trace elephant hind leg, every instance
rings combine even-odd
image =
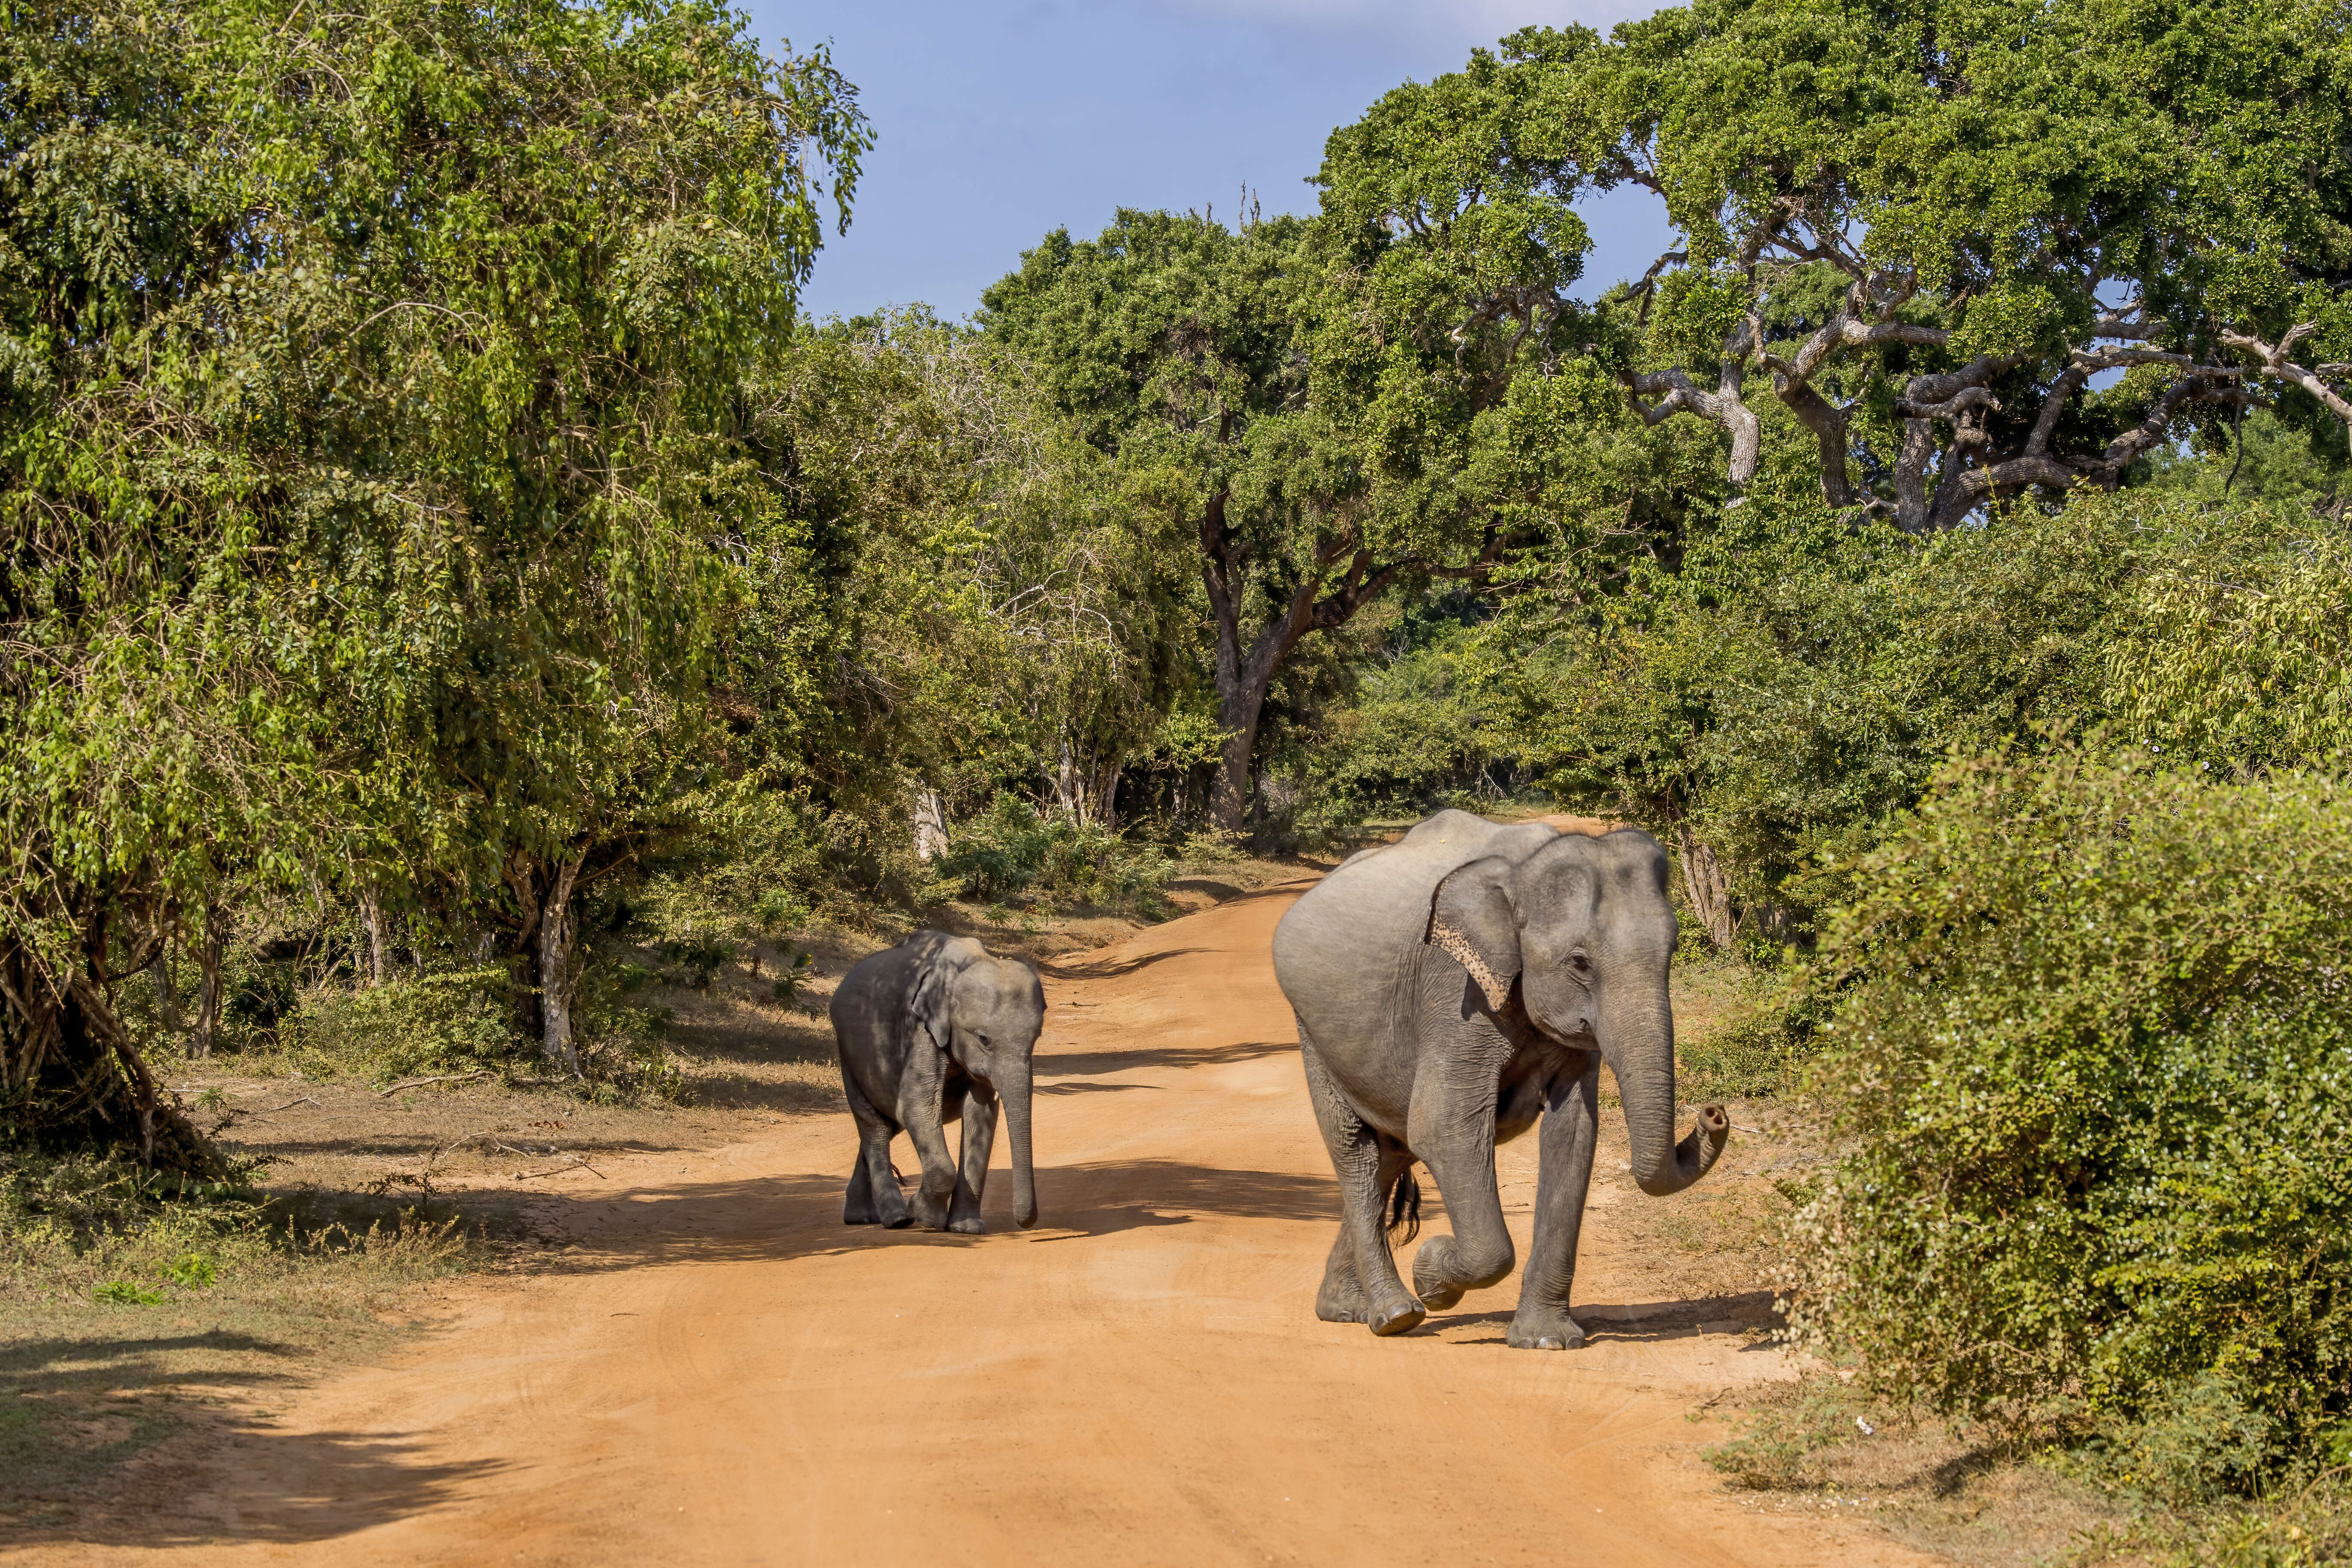
[[[889,1146],[896,1129],[876,1110],[850,1077],[845,1072],[845,1092],[859,1133],[859,1152],[845,1192],[844,1219],[845,1225],[880,1225],[891,1229],[908,1226],[912,1216],[890,1160]]]
[[[872,1188],[871,1173],[861,1140],[860,1148],[848,1181],[845,1198],[844,1223],[849,1226],[865,1226],[880,1224],[880,1216]]]
[[[1349,1104],[1302,1030],[1302,1050],[1312,1102],[1338,1176],[1342,1205],[1342,1230],[1328,1264],[1317,1310],[1326,1321],[1363,1321],[1378,1335],[1401,1333],[1417,1325],[1425,1314],[1421,1303],[1404,1289],[1388,1245],[1384,1224],[1386,1201],[1397,1176],[1410,1163],[1410,1155],[1374,1131]],[[1351,1294],[1346,1287],[1350,1277],[1356,1289]]]
[[[1317,1314],[1321,1321],[1338,1322],[1367,1322],[1366,1298],[1356,1263],[1355,1246],[1349,1226],[1343,1221],[1327,1261],[1326,1273],[1317,1299]],[[1388,1194],[1389,1235],[1394,1237],[1409,1211],[1412,1226],[1418,1227],[1418,1189],[1414,1186],[1408,1203],[1412,1154],[1393,1141],[1378,1134],[1381,1159],[1377,1181],[1381,1193]],[[1411,1232],[1404,1232],[1402,1239],[1411,1240]]]
[[[1333,1322],[1363,1322],[1365,1315],[1365,1300],[1355,1265],[1353,1247],[1347,1226],[1343,1220],[1327,1261],[1325,1275],[1317,1297],[1316,1310],[1319,1320]]]

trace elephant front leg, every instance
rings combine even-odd
[[[1570,1294],[1597,1136],[1598,1054],[1588,1053],[1582,1075],[1553,1085],[1540,1129],[1539,1164],[1533,1240],[1518,1307],[1506,1336],[1512,1348],[1571,1349],[1584,1343],[1584,1332],[1570,1315]]]
[[[945,1229],[960,1173],[943,1130],[945,1060],[942,1053],[919,1048],[912,1052],[900,1085],[898,1115],[920,1163],[920,1180],[910,1206],[913,1221],[925,1229]]]
[[[997,1099],[975,1087],[967,1092],[962,1104],[963,1148],[961,1167],[953,1194],[947,1228],[960,1234],[980,1234],[983,1228],[980,1209],[991,1156],[997,1112]]]
[[[1412,1272],[1414,1291],[1432,1310],[1451,1308],[1468,1289],[1489,1288],[1506,1278],[1516,1261],[1515,1247],[1504,1219],[1496,1170],[1494,1093],[1482,1074],[1473,1079],[1476,1090],[1432,1069],[1416,1084],[1410,1136],[1435,1181],[1452,1225],[1452,1234],[1431,1237],[1415,1253]]]

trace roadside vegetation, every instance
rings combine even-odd
[[[1120,211],[1098,236],[1043,235],[961,323],[922,310],[811,321],[797,299],[828,227],[848,223],[874,129],[824,51],[775,50],[703,0],[0,5],[0,1226],[15,1357],[0,1473],[77,1410],[68,1363],[117,1387],[134,1344],[256,1356],[340,1338],[400,1286],[492,1257],[498,1215],[435,1206],[435,1161],[583,1155],[651,1121],[828,1104],[814,1007],[853,954],[928,921],[1047,954],[1264,880],[1435,808],[1573,810],[1647,827],[1670,849],[1685,917],[1685,1094],[1751,1106],[1791,1152],[1722,1211],[1748,1258],[1778,1259],[1783,1331],[1823,1370],[1721,1452],[1735,1483],[1808,1498],[1901,1465],[1923,1496],[2083,1498],[2081,1561],[2337,1562],[2352,1423],[2344,1003],[2352,708],[2352,328],[2346,19],[2315,0],[2197,8],[1693,0],[1614,29],[1526,29],[1332,132],[1307,216]],[[1629,185],[1662,199],[1680,240],[1638,281],[1586,280],[1585,198]],[[257,1164],[268,1083],[390,1139],[348,1169]]]

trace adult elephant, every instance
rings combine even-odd
[[[1276,973],[1297,1017],[1308,1089],[1342,1189],[1343,1218],[1318,1299],[1318,1316],[1393,1335],[1507,1276],[1516,1260],[1497,1193],[1495,1146],[1542,1123],[1533,1245],[1507,1342],[1516,1348],[1570,1349],[1584,1339],[1569,1309],[1578,1238],[1594,1152],[1600,1063],[1608,1062],[1622,1095],[1635,1181],[1646,1194],[1672,1194],[1707,1172],[1729,1131],[1722,1108],[1706,1107],[1679,1145],[1674,1138],[1675,1065],[1667,977],[1677,932],[1664,851],[1643,832],[1565,833],[1541,821],[1505,826],[1451,810],[1424,820],[1396,844],[1353,857],[1293,905],[1275,932]],[[1431,1170],[1454,1228],[1422,1245],[1408,1293],[1391,1258],[1384,1220],[1418,1201],[1410,1169],[1417,1158]]]
[[[1036,972],[1024,963],[992,956],[975,941],[925,930],[850,968],[830,1007],[845,1095],[859,1131],[860,1149],[845,1194],[844,1223],[902,1227],[911,1223],[968,1234],[982,1230],[980,1211],[1001,1100],[1011,1142],[1016,1224],[1029,1229],[1037,1221],[1031,1146],[1032,1054],[1042,1027],[1045,1004]],[[888,1156],[891,1139],[901,1129],[909,1134],[922,1170],[912,1205],[901,1193]],[[943,1124],[961,1120],[964,1128],[961,1171],[947,1143]]]

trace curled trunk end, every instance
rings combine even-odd
[[[1622,1028],[1612,1029],[1602,1042],[1603,1054],[1616,1078],[1627,1127],[1633,1179],[1643,1193],[1659,1196],[1678,1193],[1704,1176],[1722,1152],[1730,1128],[1722,1106],[1701,1107],[1692,1131],[1677,1142],[1675,1138],[1675,1075],[1671,1014],[1662,997],[1653,1005],[1643,1008]]]
[[[1662,1162],[1646,1175],[1637,1167],[1637,1184],[1650,1195],[1668,1195],[1693,1184],[1710,1170],[1727,1142],[1729,1124],[1724,1107],[1710,1105],[1699,1109],[1692,1130],[1673,1148],[1671,1163]]]

